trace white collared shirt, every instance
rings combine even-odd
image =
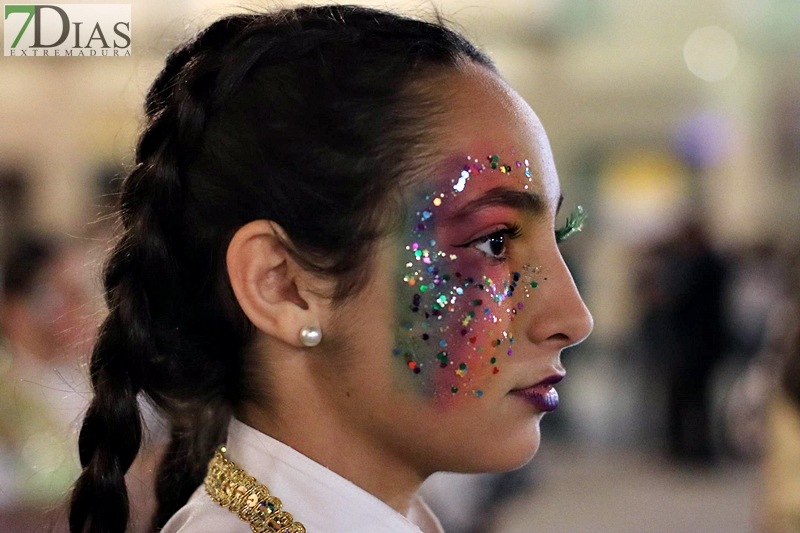
[[[233,418],[229,427],[226,456],[262,484],[283,502],[283,509],[304,525],[308,533],[443,533],[440,523],[421,499],[416,495],[407,516],[402,515],[377,498],[346,479],[275,439]],[[249,523],[240,520],[238,516],[211,499],[201,485],[182,508],[170,519],[161,533],[247,533],[251,531]]]

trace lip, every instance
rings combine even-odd
[[[515,395],[542,412],[550,412],[554,410],[558,407],[559,402],[558,391],[552,386],[562,380],[565,375],[554,374],[535,384],[524,388],[511,390],[509,394]]]

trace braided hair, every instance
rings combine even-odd
[[[173,51],[145,98],[146,125],[136,148],[135,166],[125,180],[119,201],[123,231],[104,268],[105,299],[109,309],[91,358],[90,370],[94,396],[80,431],[79,450],[83,470],[73,489],[69,523],[71,533],[124,532],[130,517],[124,476],[139,452],[143,431],[138,399],[142,397],[153,404],[168,422],[171,436],[156,477],[157,508],[152,527],[158,531],[200,484],[215,446],[224,441],[229,419],[243,400],[263,395],[244,374],[254,328],[236,303],[225,269],[225,251],[234,233],[250,220],[267,219],[277,222],[288,234],[287,248],[305,268],[338,280],[334,300],[349,296],[366,269],[359,269],[382,230],[378,221],[394,187],[418,169],[417,156],[430,142],[431,119],[438,104],[414,84],[436,72],[471,61],[493,70],[490,59],[440,22],[430,23],[367,8],[348,6],[323,6],[230,16],[216,21],[189,42]]]

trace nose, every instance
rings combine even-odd
[[[556,252],[554,260],[542,269],[538,286],[530,291],[530,296],[524,304],[532,309],[526,328],[527,337],[533,343],[539,345],[551,345],[551,348],[561,350],[580,343],[588,337],[593,328],[593,318],[579,293],[572,276],[560,253]]]

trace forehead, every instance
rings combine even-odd
[[[435,172],[437,183],[430,184],[437,189],[458,175],[465,163],[468,156],[486,163],[489,156],[496,155],[500,161],[513,166],[519,161],[528,160],[531,176],[527,181],[531,191],[541,195],[549,204],[554,205],[560,196],[560,187],[548,139],[539,119],[527,103],[495,73],[479,65],[467,65],[455,72],[446,73],[437,83],[446,103],[445,111],[442,116],[437,137],[437,150],[443,157]],[[522,184],[521,173],[508,175],[508,184]],[[479,187],[472,185],[473,189],[491,188],[491,183],[483,182]]]
[[[557,207],[548,205],[548,201],[541,191],[541,185],[532,173],[529,160],[504,161],[496,153],[482,158],[468,156],[462,160],[461,166],[453,178],[439,177],[434,180],[434,187],[426,182],[425,200],[429,207],[422,214],[431,217],[435,211],[437,224],[459,225],[481,213],[484,218],[493,218],[490,214],[500,215],[508,209],[514,209],[525,214],[538,217]]]

